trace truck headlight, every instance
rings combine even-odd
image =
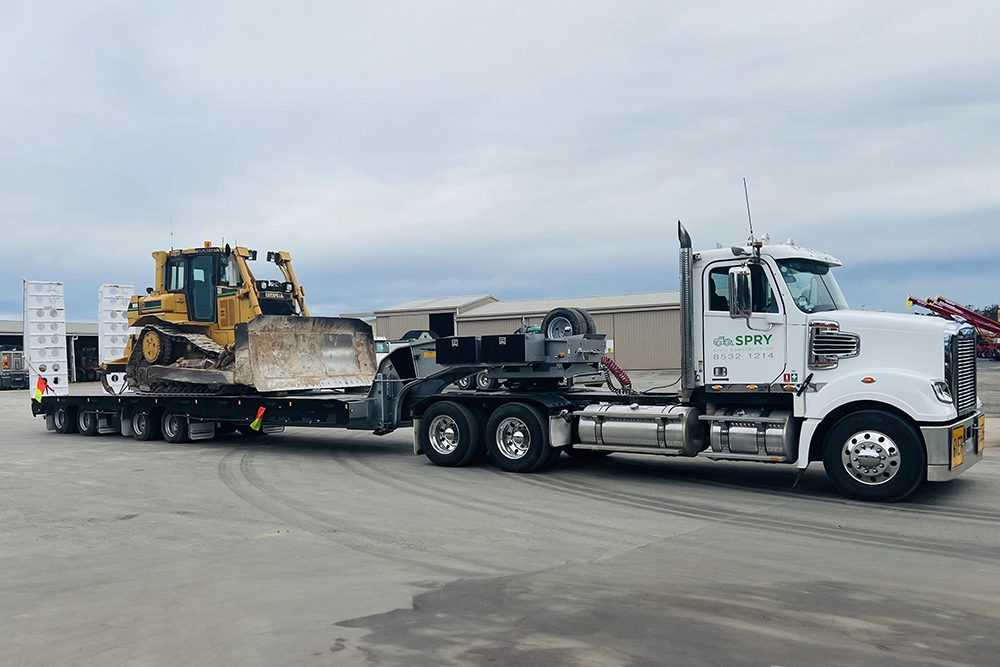
[[[945,381],[932,381],[932,387],[938,400],[944,403],[953,404],[953,399],[951,393],[949,384]]]

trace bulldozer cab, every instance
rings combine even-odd
[[[165,288],[168,293],[184,296],[188,319],[193,322],[212,323],[217,321],[217,299],[222,293],[223,286],[227,287],[232,273],[230,259],[217,252],[212,253],[182,254],[168,258],[165,267]]]

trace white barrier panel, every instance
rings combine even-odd
[[[39,376],[43,377],[51,394],[64,395],[69,394],[65,309],[63,286],[61,282],[24,281],[23,301],[24,309],[24,353],[29,372],[29,387],[33,394]]]
[[[99,329],[99,363],[103,364],[117,360],[124,356],[129,333],[127,318],[127,310],[131,297],[134,293],[134,285],[104,284],[99,289],[98,325]],[[112,373],[107,376],[107,384],[117,393],[125,392],[127,385],[124,375],[120,373]]]

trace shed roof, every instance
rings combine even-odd
[[[386,315],[406,312],[463,311],[471,307],[484,303],[495,302],[496,298],[489,294],[479,295],[443,297],[415,299],[387,308],[373,311],[375,315]]]
[[[458,316],[459,320],[488,319],[526,315],[542,315],[554,308],[561,306],[582,308],[591,312],[612,312],[630,310],[647,310],[661,308],[679,307],[679,292],[671,291],[615,295],[511,301],[498,301],[473,308]]]

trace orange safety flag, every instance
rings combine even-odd
[[[39,376],[36,387],[34,398],[35,401],[40,402],[42,397],[43,393],[48,390],[47,384],[43,377]]]
[[[265,412],[266,408],[261,406],[256,413],[256,418],[251,422],[250,426],[252,430],[259,431],[262,423],[262,418]]]

